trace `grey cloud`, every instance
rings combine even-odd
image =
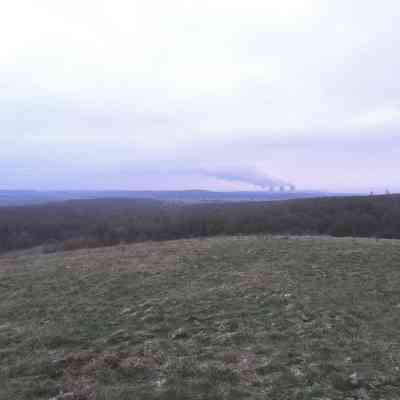
[[[0,27],[0,40],[6,50],[0,55],[2,68],[0,102],[0,185],[56,188],[203,188],[252,188],[292,182],[299,187],[338,189],[382,185],[400,187],[397,177],[400,149],[400,57],[398,47],[400,7],[398,1],[388,0],[382,5],[371,0],[275,2],[264,2],[260,1],[234,2],[216,0],[212,7],[201,2],[184,9],[181,2],[173,0],[154,12],[154,3],[137,1],[127,2],[106,0],[101,7],[92,0],[83,8],[72,1],[64,11],[46,2],[38,6],[32,6],[20,25],[8,17]],[[10,15],[19,17],[18,1],[9,3]],[[113,29],[104,28],[112,15]]]

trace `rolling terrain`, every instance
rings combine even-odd
[[[170,202],[188,204],[215,202],[232,202],[255,201],[270,201],[285,200],[301,198],[312,198],[324,196],[334,196],[334,194],[312,191],[281,191],[277,192],[269,191],[247,191],[225,192],[219,192],[203,190],[159,191],[34,191],[30,190],[22,191],[12,191],[0,190],[0,206],[20,206],[36,204],[45,204],[51,202],[61,202],[69,200],[88,199],[149,199]]]
[[[6,253],[0,256],[0,399],[32,400],[39,399],[75,400],[186,399],[313,399],[317,400],[376,399],[394,400],[400,397],[400,241],[387,240],[257,235],[150,242],[48,254],[41,254],[40,249]]]

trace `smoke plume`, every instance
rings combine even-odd
[[[272,190],[279,189],[283,190],[287,189],[294,190],[295,188],[294,184],[283,180],[274,178],[262,171],[254,167],[238,166],[230,166],[224,165],[224,166],[208,168],[202,168],[200,171],[201,174],[226,181],[239,182],[253,185],[260,188]]]

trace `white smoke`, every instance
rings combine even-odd
[[[293,190],[295,189],[295,185],[287,181],[275,178],[270,176],[258,168],[247,166],[240,166],[222,165],[224,166],[212,167],[206,167],[199,170],[200,173],[207,176],[214,177],[221,180],[228,181],[239,182],[253,185],[265,189],[273,190],[278,188],[281,189],[288,189]]]

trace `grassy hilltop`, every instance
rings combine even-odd
[[[31,250],[24,253],[7,253],[0,257],[0,400],[27,399],[87,400],[170,399],[331,399],[400,399],[400,241],[390,240],[238,236],[137,244],[42,255]]]

